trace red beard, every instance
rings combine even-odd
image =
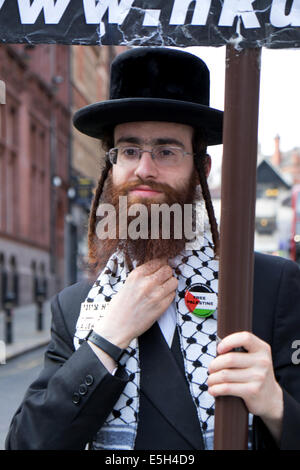
[[[134,182],[130,182],[117,186],[112,183],[111,172],[107,178],[100,203],[111,204],[115,209],[115,213],[116,229],[115,233],[116,237],[110,237],[100,240],[95,232],[89,241],[89,265],[93,267],[93,272],[98,272],[103,269],[111,255],[119,249],[123,252],[129,265],[132,265],[131,261],[135,260],[138,266],[150,260],[163,257],[172,258],[179,254],[184,248],[186,243],[191,240],[185,238],[183,225],[184,221],[182,216],[181,238],[175,238],[174,212],[170,211],[170,237],[166,239],[163,236],[161,222],[157,228],[158,234],[158,239],[151,238],[151,208],[153,204],[159,204],[166,203],[169,207],[177,203],[181,208],[181,212],[183,215],[184,204],[192,204],[200,197],[197,193],[197,184],[198,182],[197,173],[193,174],[187,184],[183,187],[175,189],[166,184],[158,183],[147,180],[145,181],[138,177]],[[139,203],[147,208],[147,215],[145,219],[138,217],[141,221],[140,225],[148,227],[147,239],[143,238],[133,239],[129,237],[123,239],[119,237],[119,220],[125,215],[120,211],[119,200],[119,196],[127,196],[129,201],[126,210],[134,204]],[[130,190],[141,185],[146,185],[151,188],[163,192],[163,197],[158,200],[154,198],[142,198],[130,196]],[[126,215],[127,225],[127,229],[136,217]],[[195,218],[195,211],[193,208],[193,214]],[[96,221],[99,222],[99,216]]]

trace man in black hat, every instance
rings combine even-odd
[[[101,139],[107,151],[105,166],[99,181],[90,215],[89,238],[89,258],[92,278],[63,290],[53,301],[52,339],[45,356],[45,366],[39,377],[29,388],[13,419],[7,441],[8,449],[83,449],[88,442],[91,449],[173,449],[188,450],[213,448],[214,418],[214,396],[233,395],[243,398],[251,416],[254,415],[252,441],[256,447],[291,449],[300,448],[298,436],[300,423],[300,374],[292,359],[292,344],[299,336],[300,279],[298,267],[288,260],[256,254],[254,288],[253,333],[239,332],[224,338],[217,346],[218,232],[207,185],[210,163],[206,146],[220,143],[222,134],[222,112],[209,108],[209,71],[199,58],[185,52],[160,48],[138,48],[126,52],[117,57],[112,66],[110,100],[89,106],[77,112],[74,119],[75,126],[87,135]],[[185,236],[177,239],[173,230],[168,240],[163,237],[163,222],[158,224],[158,237],[151,237],[152,207],[159,204],[178,205],[181,210],[203,200],[207,211],[210,226],[199,235],[202,244],[196,249],[190,249]],[[134,220],[132,209],[137,204],[147,208],[147,214],[139,220],[139,225],[147,224],[146,236],[139,238],[128,236]],[[116,228],[103,240],[99,235],[103,219],[102,204],[116,210]],[[126,209],[129,215],[124,236],[122,198],[126,198]],[[243,346],[247,352],[231,352]]]

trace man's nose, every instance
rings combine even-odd
[[[144,151],[142,154],[135,171],[135,175],[140,177],[143,179],[152,178],[156,178],[158,174],[158,170],[154,160],[152,158],[150,151]]]

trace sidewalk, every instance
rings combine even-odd
[[[50,327],[51,321],[50,302],[46,301],[43,306],[43,330],[38,332],[36,327],[37,319],[36,321],[37,313],[37,306],[34,304],[13,308],[13,319],[12,328],[13,340],[12,344],[5,344],[5,351],[6,361],[7,361],[21,354],[39,347],[48,344],[50,339]],[[4,311],[0,311],[0,340],[5,342],[5,315]]]

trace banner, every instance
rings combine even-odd
[[[300,0],[91,0],[0,0],[0,43],[60,43],[65,44],[104,45],[115,44],[131,46],[146,45],[186,47],[199,45],[206,46],[218,46],[234,43],[239,48],[252,47],[285,48],[300,47]]]

